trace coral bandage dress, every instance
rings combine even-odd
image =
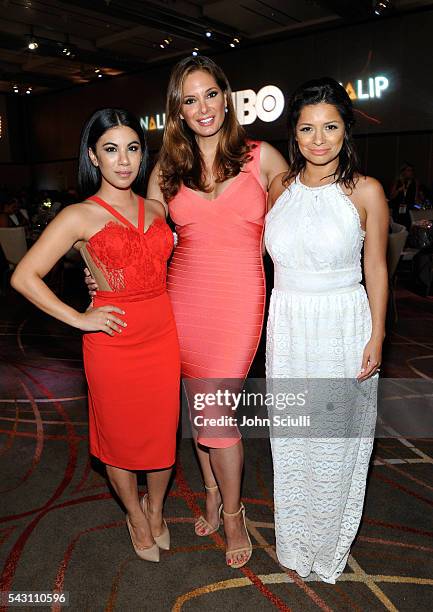
[[[182,375],[192,389],[191,378],[197,381],[196,388],[208,391],[217,386],[220,379],[237,379],[242,382],[248,373],[257,349],[263,325],[265,298],[265,285],[261,246],[266,204],[266,192],[260,180],[260,143],[251,143],[251,159],[215,200],[208,200],[184,185],[169,203],[170,215],[176,225],[178,243],[168,269],[168,289],[174,312],[180,342]],[[236,428],[226,435],[197,431],[197,440],[204,446],[221,448],[231,446],[238,442],[240,435]]]
[[[147,470],[170,467],[175,462],[176,431],[178,422],[180,366],[178,338],[171,306],[166,289],[166,265],[173,247],[173,236],[164,219],[156,219],[144,233],[144,200],[139,198],[138,228],[102,200],[95,196],[89,199],[106,209],[115,219],[109,222],[87,242],[85,259],[95,277],[101,274],[111,290],[97,292],[92,306],[114,305],[125,311],[125,315],[115,314],[127,323],[127,327],[112,337],[103,332],[85,333],[83,340],[84,364],[89,390],[89,416],[90,452],[106,464],[126,469]]]

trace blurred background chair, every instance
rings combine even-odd
[[[397,323],[398,317],[398,313],[396,304],[395,291],[398,265],[402,256],[408,235],[408,231],[402,224],[392,223],[391,226],[392,231],[389,235],[388,239],[387,256],[388,275],[389,287],[389,303],[390,313],[393,321]]]
[[[6,294],[6,289],[10,274],[25,254],[27,251],[27,245],[24,227],[20,226],[21,227],[0,228],[0,245],[6,264],[2,269],[2,275],[1,290],[2,294]]]
[[[426,209],[416,210],[414,209],[409,211],[409,213],[410,219],[412,224],[417,221],[423,220],[425,219],[429,220],[433,220],[433,209]]]

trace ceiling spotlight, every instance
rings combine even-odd
[[[206,37],[209,38],[212,36],[212,32],[210,31],[206,31],[205,34]]]
[[[36,39],[32,37],[32,38],[29,39],[28,45],[27,45],[29,50],[33,50],[32,51],[37,49],[39,45]]]
[[[234,37],[230,43],[230,47],[233,48],[240,44],[240,39],[236,37]]]
[[[199,53],[199,47],[198,49],[197,47],[193,49],[192,54],[193,56],[197,56]]]
[[[101,72],[100,72],[97,74],[98,78],[102,78],[103,77],[103,73]]]
[[[162,41],[167,45],[171,44],[172,40],[172,38],[168,37],[169,38],[166,38]]]
[[[68,47],[64,47],[62,51],[63,54],[67,56],[71,56],[71,49]]]
[[[102,71],[98,68],[95,68],[94,71],[95,73],[99,73]]]
[[[382,15],[388,10],[391,8],[391,1],[389,0],[374,0],[373,2],[373,6],[374,12],[377,16],[381,16]]]
[[[18,95],[19,91],[18,85],[14,84],[16,85],[13,85],[13,89],[14,93],[17,93]]]
[[[162,43],[158,46],[160,46],[160,48],[164,49],[165,47],[166,46]]]

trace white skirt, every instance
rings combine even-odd
[[[272,292],[267,330],[266,371],[269,389],[281,388],[281,384],[290,387],[290,379],[305,378],[316,390],[305,403],[304,415],[311,414],[312,428],[302,431],[271,428],[271,444],[274,468],[275,526],[277,555],[281,564],[306,578],[313,571],[325,582],[333,583],[344,570],[353,540],[358,530],[363,508],[366,479],[374,437],[377,401],[377,376],[361,384],[354,381],[361,368],[363,351],[371,333],[371,316],[365,289],[360,285],[323,294],[301,293],[276,290]],[[328,423],[336,411],[338,416],[335,434]],[[345,405],[330,414],[329,404],[338,406],[343,396]]]

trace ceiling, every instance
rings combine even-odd
[[[239,46],[245,46],[335,24],[375,18],[371,0],[239,0],[170,0],[149,2],[137,0],[0,0],[0,92],[13,94],[13,85],[21,96],[28,91],[33,95],[139,70],[159,62],[167,62],[191,53],[196,49],[201,53],[212,53]],[[433,0],[391,0],[392,7],[387,14],[433,7]],[[31,37],[36,39],[39,47],[32,51],[27,48]]]

